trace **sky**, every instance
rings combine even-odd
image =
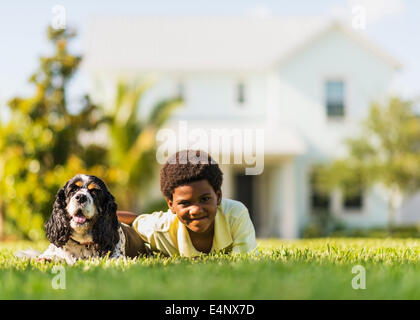
[[[268,1],[246,0],[131,0],[108,1],[86,0],[58,1],[40,0],[36,1],[22,0],[9,1],[4,0],[0,1],[0,118],[5,117],[5,102],[16,95],[30,95],[33,89],[27,80],[37,67],[39,56],[53,52],[46,38],[46,28],[54,19],[53,7],[60,5],[65,9],[66,25],[77,28],[79,34],[71,48],[75,53],[82,54],[86,39],[85,35],[90,19],[96,16],[206,16],[229,16],[288,17],[315,16],[339,19],[351,23],[355,8],[362,5],[366,13],[366,28],[357,32],[364,32],[367,37],[389,53],[403,65],[402,70],[398,72],[395,81],[395,92],[405,98],[416,98],[420,96],[420,1],[416,0],[275,0]],[[88,90],[88,75],[81,69],[73,80],[69,89],[70,103],[76,105],[82,93]]]

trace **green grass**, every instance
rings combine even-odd
[[[152,257],[135,260],[123,260],[101,259],[77,262],[74,266],[64,265],[66,290],[57,290],[52,288],[52,281],[57,274],[51,273],[55,264],[21,260],[13,256],[16,250],[32,248],[43,250],[47,247],[47,242],[35,243],[22,242],[12,243],[0,243],[0,299],[420,299],[420,240],[412,239],[317,239],[295,241],[259,240],[260,252],[258,256],[245,256],[218,255],[204,256],[198,259]],[[357,275],[352,273],[352,268],[356,265],[362,265],[366,270],[366,290],[356,290],[352,288],[352,279]]]

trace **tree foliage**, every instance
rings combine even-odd
[[[360,134],[356,137],[350,138],[345,141],[348,151],[348,157],[336,160],[332,164],[318,169],[317,174],[317,186],[322,190],[329,190],[338,187],[351,194],[357,192],[360,187],[369,188],[376,184],[382,184],[389,191],[389,223],[391,227],[394,223],[395,210],[401,202],[402,197],[419,190],[420,186],[420,119],[414,114],[411,101],[404,101],[396,97],[392,97],[383,105],[376,103],[372,104],[367,118],[361,123]]]
[[[162,100],[153,106],[146,118],[142,120],[138,113],[143,109],[142,102],[142,97],[151,84],[148,82],[128,84],[120,80],[117,87],[117,92],[115,100],[107,114],[108,122],[108,162],[110,166],[115,167],[118,173],[118,182],[113,190],[119,202],[123,204],[125,208],[138,212],[141,207],[141,196],[146,196],[148,187],[156,172],[157,166],[155,137],[158,130],[168,120],[174,109],[180,106],[182,102],[181,97],[176,97]]]
[[[147,119],[141,120],[138,114],[143,94],[151,85],[147,83],[130,85],[122,81],[118,85],[115,101],[108,110],[93,104],[87,94],[80,102],[79,110],[76,114],[69,111],[67,100],[67,87],[81,61],[81,57],[70,53],[68,49],[68,43],[76,34],[71,29],[57,30],[48,28],[48,37],[56,51],[50,56],[41,57],[39,67],[29,79],[35,90],[33,95],[28,97],[15,97],[8,102],[11,116],[8,122],[0,125],[0,238],[2,234],[2,221],[5,221],[7,233],[35,240],[43,236],[43,224],[50,215],[57,191],[69,178],[78,173],[94,174],[102,178],[108,185],[116,197],[119,208],[139,212],[141,195],[149,186],[157,165],[155,137],[157,131],[181,102],[180,97],[160,101],[152,109]],[[104,126],[106,127],[107,141],[106,145],[94,144],[89,137],[89,132],[95,132]],[[157,206],[145,199],[142,204]]]
[[[42,235],[42,224],[50,214],[55,194],[64,181],[77,172],[83,172],[88,169],[84,160],[84,155],[90,148],[83,146],[79,138],[81,132],[95,129],[101,121],[101,116],[98,108],[91,103],[88,95],[82,99],[79,114],[70,114],[67,105],[66,87],[77,69],[81,60],[80,56],[71,55],[68,51],[68,43],[76,34],[70,30],[55,30],[50,27],[48,31],[48,37],[55,49],[53,56],[40,57],[40,64],[29,80],[35,89],[32,97],[15,97],[8,102],[11,114],[10,121],[0,127],[0,207],[6,216],[6,221],[10,232],[17,232],[22,236],[32,239],[39,239]],[[88,170],[95,172],[103,171],[101,167],[93,167]]]

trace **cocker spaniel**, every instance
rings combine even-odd
[[[93,257],[103,257],[109,254],[109,258],[129,257],[133,258],[146,252],[144,243],[134,229],[125,224],[119,223],[117,216],[117,205],[112,194],[108,190],[104,182],[96,176],[80,174],[71,179],[58,191],[51,216],[45,225],[46,235],[50,242],[49,248],[39,256],[37,260],[63,260],[72,265],[77,259],[87,259]]]

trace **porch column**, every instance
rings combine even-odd
[[[297,215],[296,204],[296,189],[295,164],[294,158],[285,160],[281,169],[281,183],[282,197],[280,223],[279,228],[279,232],[282,238],[293,239],[298,237]]]
[[[233,180],[233,171],[231,167],[231,166],[224,164],[219,164],[220,169],[223,173],[222,194],[223,198],[232,198],[233,200],[234,194],[234,190],[235,188]]]

